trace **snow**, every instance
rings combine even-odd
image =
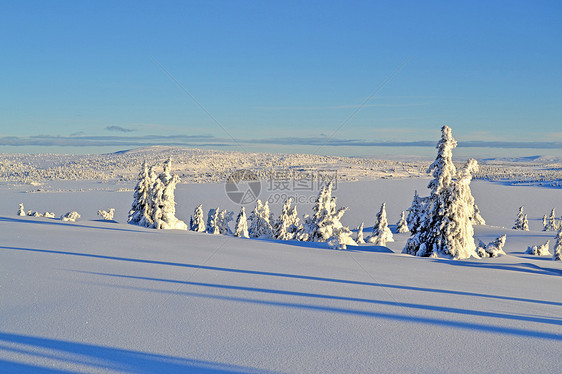
[[[555,231],[542,231],[542,216],[553,208],[562,211],[561,189],[472,181],[471,191],[488,225],[474,227],[475,237],[488,244],[505,234],[504,255],[494,258],[459,260],[424,258],[400,254],[410,233],[396,233],[386,247],[364,244],[343,251],[330,249],[326,243],[249,239],[179,230],[156,230],[127,224],[135,180],[126,182],[50,181],[43,184],[41,192],[28,193],[29,186],[3,182],[0,189],[0,372],[93,372],[97,373],[210,372],[275,372],[292,373],[315,372],[528,373],[558,373],[561,367],[557,358],[562,350],[562,262],[523,253],[528,247],[555,240]],[[428,178],[392,178],[339,184],[333,192],[339,205],[349,207],[341,223],[354,228],[371,218],[385,201],[388,219],[394,223],[411,203],[415,190],[426,191]],[[175,192],[176,216],[187,221],[198,204],[238,212],[240,207],[229,200],[221,183],[178,184]],[[75,222],[16,215],[19,202],[38,211],[55,211],[58,217],[65,212],[80,211],[81,219]],[[512,230],[514,218],[523,204],[529,220],[529,231]],[[98,207],[115,207],[114,221],[99,220]],[[312,205],[298,205],[299,214],[312,214]],[[276,217],[281,211],[281,204],[270,204]]]

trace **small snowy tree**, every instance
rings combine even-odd
[[[550,241],[548,239],[548,241],[541,245],[535,246],[529,246],[526,252],[526,254],[541,256],[551,255],[549,251],[549,245]]]
[[[249,238],[247,219],[245,211],[245,207],[242,206],[240,212],[237,217],[235,229],[234,236],[239,237],[245,238]]]
[[[477,205],[474,202],[473,209],[473,213],[471,217],[471,222],[472,220],[473,225],[486,225],[486,222],[482,216],[481,217],[480,211]],[[474,201],[474,199],[472,196],[472,200]]]
[[[397,223],[396,225],[397,227],[396,229],[397,233],[404,233],[409,232],[408,224],[407,224],[405,211],[402,211],[400,219]]]
[[[296,206],[292,206],[292,199],[290,198],[285,201],[285,202],[282,208],[282,211],[280,216],[273,226],[275,238],[279,240],[289,240],[294,239],[297,230],[299,226],[299,220],[297,211]]]
[[[225,210],[220,210],[220,212],[218,216],[218,223],[219,233],[223,235],[231,235],[233,234],[230,228],[229,223],[229,222],[233,220],[233,212]]]
[[[506,235],[504,235],[499,237],[494,241],[486,245],[480,241],[480,245],[478,247],[477,252],[480,257],[497,257],[500,255],[505,255],[503,248],[505,244],[506,239]]]
[[[249,218],[250,222],[249,233],[250,238],[264,238],[269,239],[274,237],[273,230],[271,223],[271,216],[267,200],[264,205],[261,201],[262,200],[258,200],[254,209]]]
[[[219,208],[213,209],[215,208],[211,208],[208,213],[207,228],[207,233],[216,235],[220,234],[220,226],[219,228],[220,222],[219,224],[220,216],[219,218],[220,213],[220,209]]]
[[[392,242],[394,241],[392,233],[388,226],[388,220],[387,222],[385,203],[383,203],[379,211],[376,216],[376,221],[373,227],[373,231],[372,235],[368,238],[368,242],[380,246],[385,246],[387,242]]]
[[[527,215],[523,213],[524,206],[521,206],[517,215],[514,226],[513,227],[514,230],[518,230],[529,231]]]
[[[26,216],[25,208],[24,207],[23,203],[20,203],[19,206],[18,212],[18,216]]]
[[[197,206],[190,220],[190,229],[191,231],[200,232],[205,232],[205,226],[203,209],[201,204]]]
[[[557,231],[558,227],[558,225],[555,214],[555,209],[554,207],[551,211],[550,215],[547,218],[546,214],[543,218],[543,224],[544,226],[543,231]]]
[[[363,244],[365,243],[363,231],[364,227],[364,222],[362,222],[360,226],[357,228],[356,243],[359,244]]]
[[[556,261],[562,261],[562,228],[557,234],[556,238],[556,242],[554,247],[553,250],[553,260]]]
[[[152,186],[150,195],[152,204],[153,204],[152,215],[153,227],[157,229],[174,229],[187,230],[187,225],[182,221],[176,218],[175,213],[175,189],[180,180],[178,176],[170,174],[171,168],[171,159],[168,159],[164,164],[163,171],[158,177]]]
[[[113,208],[111,208],[107,210],[109,211],[102,210],[98,210],[97,214],[102,217],[103,220],[113,220],[114,216],[115,209]]]

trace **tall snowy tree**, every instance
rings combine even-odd
[[[207,228],[207,233],[217,235],[221,234],[220,233],[220,222],[219,224],[220,219],[219,214],[220,216],[220,210],[219,208],[213,209],[215,208],[211,208],[208,213]]]
[[[299,220],[297,211],[296,206],[292,206],[292,199],[288,198],[283,205],[281,214],[278,219],[273,226],[275,238],[279,240],[289,240],[294,239],[297,230],[299,226]]]
[[[145,161],[143,162],[141,170],[138,176],[138,181],[135,187],[132,206],[128,216],[128,221],[129,223],[147,227],[153,227],[152,211],[151,190],[156,178],[156,176],[152,168],[149,169]]]
[[[380,211],[377,213],[372,235],[368,238],[368,242],[380,246],[385,246],[387,242],[392,242],[394,241],[392,233],[388,226],[388,223],[386,213],[385,202],[381,206]]]
[[[543,217],[543,222],[544,226],[543,231],[555,231],[558,229],[558,225],[555,214],[555,208],[552,208],[550,215],[547,218],[546,214],[544,218]]]
[[[556,237],[556,242],[554,247],[553,250],[553,260],[556,261],[562,261],[562,229],[559,230]]]
[[[355,240],[357,244],[363,244],[365,243],[363,230],[364,228],[364,222],[362,222],[359,227],[358,226],[357,233],[356,240]]]
[[[233,234],[231,228],[230,230],[229,222],[233,220],[233,215],[234,213],[225,209],[226,210],[221,210],[218,216],[218,226],[220,234],[225,235],[231,235]]]
[[[182,221],[176,218],[175,213],[175,189],[180,180],[177,175],[171,175],[171,159],[168,159],[164,164],[163,171],[157,178],[152,187],[151,196],[153,205],[152,220],[154,222],[153,227],[157,229],[174,229],[187,230],[187,225]]]
[[[201,205],[197,206],[190,220],[190,230],[192,231],[201,232],[205,232],[204,212],[203,211],[202,205],[200,204]]]
[[[517,215],[514,226],[513,227],[514,230],[518,230],[529,231],[529,229],[527,215],[523,213],[524,206],[521,206]]]
[[[414,196],[411,206],[408,210],[408,214],[406,220],[408,224],[409,231],[413,234],[417,233],[422,223],[422,219],[425,217],[429,204],[429,197],[420,197],[416,189]]]
[[[401,216],[399,220],[396,225],[397,227],[396,229],[397,233],[404,233],[409,232],[408,224],[407,224],[405,211],[402,211]]]
[[[432,191],[429,197],[424,203],[424,208],[419,210],[422,214],[411,221],[419,221],[419,227],[416,227],[402,252],[420,256],[442,255],[460,259],[468,258],[472,256],[477,257],[471,218],[474,213],[474,205],[469,186],[472,176],[472,172],[476,170],[477,164],[475,160],[469,160],[458,174],[452,160],[452,151],[458,144],[452,136],[451,129],[447,126],[442,126],[442,136],[437,146],[438,152],[436,159],[429,168],[434,178],[427,187]]]
[[[258,200],[254,209],[249,218],[250,221],[249,234],[251,238],[266,238],[268,239],[273,238],[273,229],[271,223],[271,216],[267,200],[263,205],[261,201],[262,200]]]
[[[242,206],[240,212],[237,217],[235,229],[234,236],[239,237],[245,238],[249,238],[247,219],[245,211],[245,207]]]

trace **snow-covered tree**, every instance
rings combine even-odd
[[[335,227],[332,231],[332,235],[327,241],[329,246],[334,249],[338,249],[343,250],[347,249],[347,245],[357,245],[351,238],[351,232],[348,227],[340,226],[342,227]]]
[[[202,204],[201,204],[195,208],[194,213],[191,218],[190,221],[190,229],[191,231],[200,232],[205,232],[204,212],[203,211]]]
[[[70,211],[72,212],[67,212],[67,213],[61,216],[61,220],[67,222],[74,222],[80,218],[80,214],[79,213],[75,211]]]
[[[526,254],[541,256],[551,255],[549,250],[549,246],[550,240],[549,240],[544,243],[544,244],[536,246],[529,246],[526,252]]]
[[[141,171],[138,176],[138,181],[135,187],[132,206],[128,218],[128,222],[134,224],[147,227],[153,227],[152,211],[151,190],[156,178],[153,168],[149,169],[145,161],[144,161]]]
[[[388,226],[388,223],[386,213],[385,202],[381,206],[380,211],[377,213],[372,235],[368,238],[368,242],[380,246],[385,246],[387,242],[392,242],[394,241],[392,233]]]
[[[356,245],[351,236],[351,232],[348,227],[344,227],[341,222],[341,218],[348,208],[344,208],[336,209],[336,198],[332,196],[332,191],[333,185],[330,183],[322,188],[315,202],[312,216],[305,217],[305,221],[302,227],[297,234],[297,239],[310,241],[325,242],[332,238],[332,243],[338,241],[338,247],[342,248],[347,245]]]
[[[357,229],[356,242],[358,244],[363,244],[365,243],[363,231],[364,227],[364,223],[363,221]]]
[[[234,236],[239,237],[245,238],[249,238],[247,219],[245,211],[245,207],[242,206],[240,212],[237,217],[235,229]]]
[[[113,208],[111,208],[107,210],[109,211],[102,210],[98,210],[97,214],[102,217],[103,220],[113,220],[114,216],[115,209]]]
[[[551,211],[550,215],[547,218],[546,214],[543,218],[543,224],[544,226],[543,231],[557,231],[558,229],[558,225],[555,214],[555,209],[554,207]]]
[[[274,237],[273,228],[271,224],[271,215],[267,201],[263,205],[261,201],[262,200],[258,200],[254,209],[249,218],[250,222],[249,233],[250,238],[265,238],[269,239]]]
[[[208,213],[207,228],[207,233],[217,235],[221,234],[220,233],[220,222],[219,224],[220,219],[219,214],[220,216],[220,210],[219,208],[213,209],[215,208],[211,208]]]
[[[408,214],[406,220],[408,224],[409,231],[413,234],[417,233],[422,223],[422,219],[425,217],[427,208],[429,207],[429,197],[420,197],[416,189],[414,196],[411,206],[408,210]]]
[[[283,205],[281,214],[273,226],[275,238],[281,240],[289,240],[294,239],[299,226],[299,220],[297,211],[296,206],[292,206],[292,199],[288,198]]]
[[[523,213],[524,206],[521,206],[517,215],[514,226],[513,227],[514,230],[518,230],[529,231],[529,229],[527,215]]]
[[[18,216],[26,216],[25,208],[24,207],[23,203],[20,203],[19,206],[18,212]]]
[[[505,244],[506,239],[506,235],[504,235],[499,237],[495,240],[487,245],[481,242],[478,247],[477,252],[480,257],[497,257],[500,255],[505,255],[503,248]]]
[[[224,210],[220,210],[220,212],[218,216],[218,223],[219,233],[223,235],[231,235],[233,234],[231,228],[230,230],[229,222],[233,220],[233,215],[235,214],[231,211]]]
[[[409,232],[408,224],[407,223],[406,219],[406,215],[405,211],[401,211],[401,216],[399,220],[396,225],[396,232],[398,233],[402,233]]]
[[[553,260],[556,261],[562,261],[562,229],[559,230],[556,237],[556,242],[554,247],[553,250]]]
[[[472,256],[477,257],[471,218],[474,214],[474,201],[469,187],[473,172],[478,168],[475,160],[469,160],[458,174],[452,160],[452,151],[458,144],[452,136],[451,129],[447,126],[443,126],[441,139],[437,145],[438,153],[436,159],[430,166],[428,171],[432,173],[433,179],[427,187],[432,191],[426,201],[414,198],[414,203],[423,208],[415,207],[421,216],[412,217],[411,222],[418,222],[410,228],[412,233],[405,247],[403,252],[419,256],[443,255],[458,259],[468,258]]]

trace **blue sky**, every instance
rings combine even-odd
[[[442,124],[451,126],[463,152],[477,156],[496,154],[562,154],[562,25],[562,2],[556,1],[210,1],[35,1],[21,1],[4,4],[0,16],[1,49],[0,60],[0,152],[106,152],[153,144],[175,144],[236,150],[356,155],[379,155],[397,153],[435,152],[429,144],[437,142]]]

